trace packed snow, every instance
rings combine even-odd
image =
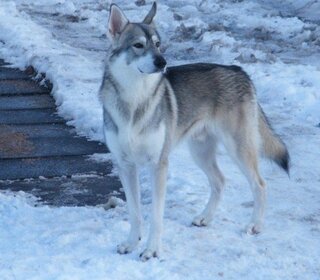
[[[240,65],[249,73],[257,89],[258,98],[276,131],[287,144],[292,161],[290,178],[275,166],[262,160],[261,172],[268,186],[267,208],[264,231],[256,236],[248,236],[243,232],[252,212],[252,197],[247,182],[222,148],[218,151],[220,165],[227,179],[224,195],[212,224],[204,228],[191,227],[191,221],[203,208],[210,192],[205,176],[194,165],[184,145],[179,146],[171,156],[165,214],[164,250],[161,258],[142,263],[138,256],[145,246],[151,202],[151,193],[147,170],[142,171],[141,176],[143,212],[145,220],[144,237],[136,250],[128,255],[116,254],[116,245],[125,239],[129,229],[128,216],[124,201],[114,200],[109,203],[116,208],[96,207],[52,207],[44,205],[34,197],[25,193],[0,192],[0,279],[215,279],[320,279],[320,53],[320,2],[304,0],[268,1],[214,0],[160,0],[156,22],[163,40],[162,49],[170,65],[199,61]],[[0,2],[0,57],[22,69],[31,65],[53,83],[53,94],[60,114],[81,134],[102,141],[102,111],[98,96],[104,65],[110,46],[105,34],[110,1],[104,0],[9,0]],[[151,7],[151,1],[133,1],[117,0],[118,4],[132,21],[140,21]],[[94,154],[98,161],[105,159]]]

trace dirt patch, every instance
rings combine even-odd
[[[19,132],[15,132],[14,129],[9,126],[5,125],[1,125],[0,128],[0,156],[3,157],[20,157],[24,155],[29,154],[34,150],[34,147],[32,142],[28,140],[28,138],[26,134]]]

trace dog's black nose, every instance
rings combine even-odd
[[[154,64],[157,68],[162,69],[166,66],[167,63],[165,59],[161,56],[156,56],[154,59]]]

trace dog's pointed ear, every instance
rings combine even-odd
[[[153,22],[153,20],[156,14],[157,9],[157,5],[156,2],[153,2],[152,8],[151,9],[147,15],[142,22],[142,23],[147,24],[152,24]]]
[[[109,37],[113,40],[123,31],[125,27],[129,22],[129,21],[126,17],[122,11],[117,5],[113,4],[111,4],[110,9],[110,14],[108,24],[108,33]]]

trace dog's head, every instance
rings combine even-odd
[[[166,61],[161,54],[159,49],[160,47],[160,37],[155,28],[153,21],[157,8],[156,2],[154,2],[150,11],[141,23],[131,23],[124,14],[122,10],[117,5],[112,4],[110,8],[110,13],[108,25],[108,36],[112,43],[113,52],[110,58],[110,62],[119,59],[123,60],[124,66],[143,74],[150,74],[165,71]]]

